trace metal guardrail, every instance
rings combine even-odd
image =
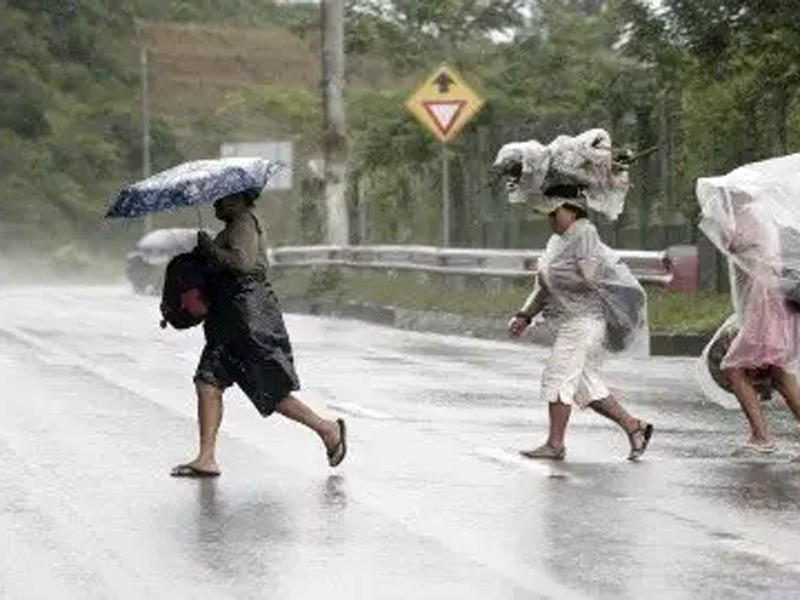
[[[535,273],[542,250],[519,250],[452,248],[444,248],[428,246],[383,245],[379,246],[289,246],[270,248],[269,259],[272,268],[293,268],[317,266],[338,266],[367,269],[415,271],[442,274],[508,278],[529,277]],[[618,250],[621,260],[628,265],[632,272],[641,282],[668,286],[674,279],[667,251],[642,251]]]

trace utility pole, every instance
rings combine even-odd
[[[343,94],[345,65],[344,38],[345,0],[321,0],[322,65],[322,93],[324,117],[322,142],[324,159],[324,193],[327,211],[327,242],[332,245],[349,245],[349,227],[346,197],[347,144],[344,98]]]
[[[141,27],[136,27],[139,29],[140,47],[140,55],[141,99],[142,139],[142,175],[144,179],[150,176],[151,167],[150,144],[150,126],[149,103],[148,68],[148,54],[144,38],[141,33]],[[144,228],[146,232],[152,230],[152,217],[148,214],[145,218]]]

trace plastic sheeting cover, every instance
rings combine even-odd
[[[740,333],[731,341],[730,349],[715,368],[731,366],[750,367],[767,364],[796,368],[798,342],[797,313],[800,297],[800,171],[800,154],[794,154],[743,166],[724,176],[698,179],[696,193],[702,213],[700,228],[713,244],[728,258],[734,314],[719,330],[707,347],[698,365],[699,379],[706,395],[723,405],[731,406],[731,397],[707,376],[710,349],[725,329],[736,326]]]
[[[602,213],[612,220],[617,218],[624,208],[624,203],[630,184],[627,166],[614,160],[611,138],[604,129],[591,129],[573,137],[560,135],[547,145],[535,140],[508,143],[499,149],[493,166],[508,173],[514,173],[507,186],[510,201],[530,201],[533,205],[542,204],[548,189],[563,185],[576,185],[583,189],[590,209]]]

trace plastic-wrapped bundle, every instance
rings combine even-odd
[[[611,138],[604,129],[592,129],[574,137],[559,136],[549,144],[550,162],[543,184],[545,190],[552,187],[568,185],[574,185],[583,189],[591,209],[602,213],[611,219],[616,219],[623,210],[625,197],[629,188],[628,170],[624,164],[614,162]]]
[[[499,150],[494,164],[495,170],[508,177],[507,188],[509,203],[520,203],[528,201],[536,202],[542,198],[542,187],[550,162],[550,152],[548,148],[534,140],[524,142],[514,142],[506,144]]]
[[[592,129],[574,137],[560,135],[546,147],[536,140],[509,143],[502,147],[497,155],[494,166],[500,173],[509,176],[510,182],[508,189],[511,201],[525,200],[536,204],[548,195],[548,190],[566,186],[576,186],[581,189],[587,200],[589,208],[602,213],[611,219],[616,219],[623,210],[625,197],[629,188],[627,162],[615,161],[610,136],[604,129]]]
[[[544,186],[571,185],[578,185],[590,188],[597,185],[608,177],[612,164],[612,153],[610,136],[603,129],[593,129],[574,137],[563,135],[557,137],[549,145],[551,159]]]

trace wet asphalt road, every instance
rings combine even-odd
[[[800,598],[800,465],[788,459],[799,451],[797,427],[778,403],[770,403],[769,415],[781,440],[781,454],[766,461],[734,459],[729,455],[745,437],[740,415],[705,401],[695,387],[690,359],[627,360],[608,363],[608,380],[631,411],[657,424],[651,449],[639,465],[624,461],[628,441],[611,425],[589,412],[575,412],[568,435],[568,460],[561,464],[538,464],[517,459],[516,450],[543,441],[547,408],[538,401],[538,384],[546,348],[404,332],[355,322],[288,315],[305,400],[321,412],[348,419],[351,454],[335,472],[327,468],[321,443],[310,433],[276,416],[264,421],[238,391],[228,393],[218,452],[224,475],[213,481],[170,479],[169,467],[193,455],[196,436],[191,378],[202,343],[202,333],[158,329],[157,300],[134,296],[124,287],[4,288],[0,297],[0,471],[0,598],[91,598],[448,599],[609,598]]]

